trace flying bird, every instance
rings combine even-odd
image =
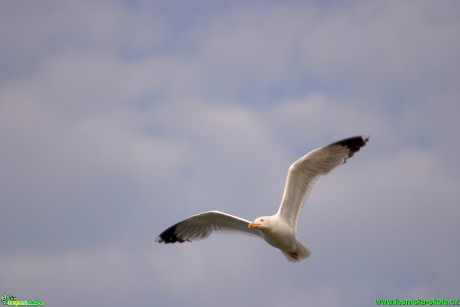
[[[233,215],[218,211],[210,211],[194,215],[179,222],[168,228],[157,237],[156,242],[168,244],[178,242],[181,243],[205,238],[215,231],[242,232],[262,238],[269,244],[281,250],[288,260],[294,262],[302,260],[310,255],[310,251],[296,239],[296,234],[298,218],[304,202],[316,179],[320,176],[328,173],[351,157],[364,146],[369,139],[369,136],[357,136],[338,141],[326,146],[320,147],[310,152],[293,163],[289,168],[284,192],[279,209],[276,214],[269,216],[263,216],[256,218],[253,222]]]

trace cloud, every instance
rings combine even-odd
[[[313,69],[318,76],[322,76],[330,81],[343,83],[347,86],[354,86],[348,82],[364,82],[373,86],[378,82],[385,85],[389,82],[394,88],[399,83],[405,85],[416,85],[420,82],[434,82],[436,78],[444,76],[446,71],[454,71],[451,60],[457,52],[460,45],[450,38],[458,22],[453,12],[449,6],[438,6],[429,1],[422,2],[416,5],[410,2],[404,3],[391,1],[372,5],[362,2],[350,8],[342,8],[324,16],[315,26],[303,40],[305,55],[303,59],[308,68]]]
[[[20,297],[43,299],[51,305],[80,306],[88,300],[126,306],[134,297],[140,305],[240,305],[256,302],[272,306],[310,302],[320,306],[369,306],[376,298],[454,297],[459,274],[458,257],[458,177],[455,154],[459,149],[457,116],[458,74],[455,12],[459,9],[454,1],[439,7],[423,1],[372,3],[356,1],[348,5],[297,4],[239,4],[182,11],[155,3],[77,3],[38,7],[8,4],[1,29],[6,47],[0,51],[0,61],[10,63],[1,74],[0,104],[0,200],[2,216],[0,239],[7,248],[0,252],[2,290]],[[300,218],[298,238],[313,251],[311,257],[297,266],[286,262],[280,252],[260,241],[243,236],[213,235],[205,241],[177,246],[158,246],[152,241],[159,232],[179,219],[205,210],[218,209],[251,219],[277,210],[289,164],[316,146],[361,133],[372,135],[368,145],[342,167],[317,182]]]

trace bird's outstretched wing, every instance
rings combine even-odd
[[[335,142],[335,143],[315,149],[299,159],[290,166],[283,196],[279,210],[277,214],[285,220],[295,230],[297,226],[297,221],[303,204],[316,179],[321,175],[326,174],[338,166],[342,164],[356,152],[365,145],[369,138],[368,136],[357,136]]]
[[[250,229],[248,226],[250,221],[225,213],[217,211],[209,211],[192,216],[170,227],[164,231],[157,237],[156,241],[160,243],[175,243],[177,242],[182,243],[187,241],[190,242],[194,240],[203,239],[209,236],[214,231],[218,231],[241,232],[261,237],[260,232],[256,229]]]

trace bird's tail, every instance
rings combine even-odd
[[[296,250],[289,252],[283,251],[283,253],[288,260],[292,262],[296,262],[302,260],[306,258],[310,255],[310,251],[298,241],[296,241]]]

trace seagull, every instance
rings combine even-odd
[[[194,215],[179,222],[168,228],[157,237],[156,242],[164,244],[189,242],[208,237],[213,231],[222,231],[246,233],[263,239],[269,244],[281,251],[289,261],[294,262],[300,261],[310,255],[310,251],[296,239],[296,234],[298,218],[304,202],[318,176],[326,174],[338,166],[345,163],[347,159],[351,157],[364,146],[369,139],[369,136],[355,136],[335,142],[326,146],[320,147],[310,152],[293,163],[289,168],[284,192],[279,209],[276,214],[269,216],[263,216],[256,218],[253,222],[230,214],[218,211],[209,211]]]

